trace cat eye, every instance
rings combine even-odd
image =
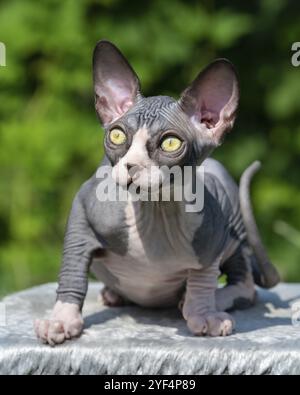
[[[127,140],[127,136],[126,135],[122,130],[118,129],[115,128],[110,131],[109,137],[111,142],[116,145],[120,145],[124,144]]]
[[[176,151],[182,146],[182,142],[178,137],[174,136],[168,136],[162,141],[161,146],[162,150],[166,152],[174,152]]]

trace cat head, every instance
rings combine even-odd
[[[93,63],[93,71],[96,111],[105,130],[104,144],[106,153],[113,167],[113,176],[118,183],[125,186],[133,182],[141,187],[148,181],[151,168],[199,165],[222,141],[227,132],[233,127],[239,99],[239,92],[237,76],[233,65],[225,59],[218,59],[208,65],[184,91],[178,100],[165,96],[143,97],[138,77],[121,52],[111,43],[107,41],[100,41],[94,50]]]

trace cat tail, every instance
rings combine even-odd
[[[272,288],[280,282],[280,277],[276,269],[269,259],[261,239],[254,216],[250,196],[250,184],[252,178],[261,167],[260,161],[256,161],[248,167],[244,172],[240,180],[239,195],[240,204],[242,216],[247,235],[248,241],[256,257],[257,263],[257,268],[260,275],[256,276],[254,271],[255,282],[260,286],[264,288]]]

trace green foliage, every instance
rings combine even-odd
[[[215,154],[229,169],[237,179],[245,167],[256,158],[262,160],[264,167],[253,186],[253,197],[259,225],[273,261],[277,264],[286,281],[300,281],[300,248],[299,239],[300,217],[299,166],[300,144],[300,69],[291,66],[291,46],[294,41],[300,41],[299,2],[266,0],[246,2],[162,0],[76,0],[2,0],[0,4],[0,39],[7,47],[7,67],[0,67],[0,271],[0,294],[43,282],[55,280],[58,270],[65,223],[73,196],[83,181],[92,174],[103,154],[102,133],[94,112],[91,78],[91,56],[94,45],[100,38],[107,38],[116,43],[128,57],[142,80],[143,90],[146,95],[163,94],[178,95],[204,65],[217,57],[227,57],[237,66],[241,80],[241,109],[235,128],[224,145]]]

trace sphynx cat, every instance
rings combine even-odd
[[[82,185],[74,200],[67,226],[64,243],[63,261],[60,273],[57,300],[50,318],[35,321],[36,334],[43,342],[54,345],[80,335],[83,329],[81,310],[88,289],[88,274],[90,270],[106,285],[101,294],[105,304],[112,307],[132,303],[147,307],[179,306],[191,332],[198,336],[228,336],[234,329],[234,321],[228,311],[253,305],[255,298],[255,283],[268,289],[280,281],[276,270],[269,261],[259,235],[253,215],[249,194],[250,179],[260,166],[257,161],[243,173],[239,189],[223,166],[208,156],[221,144],[225,136],[233,127],[239,100],[239,89],[237,75],[232,64],[224,59],[215,60],[203,70],[177,100],[167,96],[144,97],[141,92],[139,79],[121,52],[109,41],[100,41],[95,48],[93,59],[93,73],[96,111],[105,131],[104,145],[106,154],[97,171],[105,166],[108,170],[108,181],[127,189],[134,183],[141,190],[146,190],[151,168],[178,166],[182,169],[191,165],[197,178],[200,164],[204,167],[204,205],[200,212],[187,211],[185,201],[169,200],[144,201],[131,199],[127,201],[102,201],[97,198],[97,189],[102,180],[95,174]],[[218,289],[218,276],[225,273],[227,284]],[[161,183],[155,184],[159,191]]]

